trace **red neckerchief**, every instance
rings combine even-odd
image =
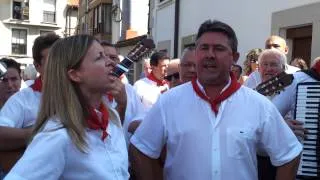
[[[149,80],[156,82],[158,87],[164,86],[168,86],[168,82],[165,80],[160,80],[155,77],[152,72],[148,74],[147,77]],[[167,87],[166,89],[161,91],[161,93],[164,93],[167,89],[168,91]]]
[[[155,77],[152,72],[149,74],[148,74],[147,78],[152,81],[156,82],[157,84],[157,86],[164,86],[168,84],[166,80],[160,80]]]
[[[192,81],[192,85],[194,90],[199,97],[208,102],[211,106],[211,108],[216,115],[218,112],[218,105],[223,101],[233,94],[235,92],[241,87],[241,84],[237,82],[237,81],[233,73],[230,73],[231,79],[231,83],[227,89],[226,89],[219,95],[214,99],[212,100],[201,91],[200,88],[197,83],[195,77]]]
[[[108,124],[109,118],[109,114],[107,109],[103,103],[101,103],[99,109],[99,110],[102,114],[101,121],[100,121],[98,116],[96,112],[93,108],[89,108],[89,116],[87,119],[87,123],[89,128],[94,130],[98,130],[101,129],[103,133],[101,139],[103,140],[107,137],[107,133],[106,131]]]
[[[314,69],[320,76],[320,61],[317,62],[317,63],[313,65],[312,69]]]
[[[41,76],[39,76],[39,77],[35,79],[34,84],[33,83],[30,87],[34,90],[32,91],[36,91],[41,92],[42,90],[42,83]]]

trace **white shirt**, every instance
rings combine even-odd
[[[272,164],[276,166],[280,166],[291,161],[301,153],[302,147],[273,104],[267,99],[253,90],[243,86],[236,92],[226,100],[221,103],[217,117],[213,112],[209,104],[198,96],[195,93],[190,82],[174,88],[161,96],[158,101],[149,112],[131,139],[131,143],[146,155],[152,158],[158,158],[165,143],[168,150],[164,168],[164,177],[167,179],[188,179],[192,180],[199,179],[232,180],[253,180],[257,179],[257,165],[256,154],[258,148],[264,149],[271,158]]]
[[[164,87],[161,87],[157,86],[157,83],[145,77],[145,78],[139,80],[135,82],[134,87],[137,93],[140,98],[142,103],[145,107],[148,112],[153,105],[158,99],[161,94],[161,89]],[[166,89],[169,89],[168,85],[166,85]]]
[[[245,86],[250,88],[253,89],[257,87],[262,81],[261,76],[258,70],[255,70],[255,71],[251,73],[244,83]],[[292,74],[300,70],[299,68],[286,64],[285,67],[285,72],[289,74]]]
[[[293,74],[294,78],[293,82],[287,87],[286,87],[284,91],[283,91],[278,95],[273,98],[272,101],[278,109],[280,113],[284,116],[285,115],[290,111],[292,113],[294,113],[296,100],[296,90],[298,83],[309,82],[317,82],[317,81],[308,75],[303,72],[297,72]],[[291,117],[293,117],[293,114],[291,114]]]
[[[0,126],[4,126],[18,128],[22,128],[31,126],[35,123],[37,116],[38,111],[40,104],[41,93],[33,90],[31,87],[27,87],[18,92],[11,96],[5,104],[1,109],[0,114]]]
[[[123,122],[123,129],[124,131],[127,144],[128,145],[129,144],[129,140],[131,136],[131,133],[128,132],[128,128],[131,122],[135,120],[143,120],[143,119],[145,116],[146,112],[144,107],[140,100],[140,99],[135,91],[132,86],[133,85],[127,84],[125,84],[125,88],[127,97],[127,102],[125,114],[125,118]],[[111,107],[115,108],[117,107],[117,103],[113,98],[113,101],[108,103],[112,104],[111,105]]]
[[[80,152],[72,141],[65,128],[61,127],[59,120],[52,118],[47,123],[44,130],[35,136],[22,157],[5,178],[5,180],[54,180],[58,179],[71,180],[84,180],[95,179],[100,180],[104,179],[113,180],[125,180],[129,179],[127,150],[118,114],[114,110],[109,108],[109,122],[107,130],[108,136],[103,142],[101,138],[102,131],[87,129],[86,132],[88,147],[86,153]]]

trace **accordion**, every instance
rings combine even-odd
[[[320,130],[319,118],[320,108],[320,82],[307,82],[303,83],[299,83],[297,86],[296,103],[295,112],[294,116],[296,120],[304,122],[304,128],[308,130],[306,134],[306,138],[300,141],[303,145],[303,149],[297,174],[297,179],[304,180],[313,180],[320,179],[320,138],[319,134]]]

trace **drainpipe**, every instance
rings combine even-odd
[[[70,8],[67,4],[66,16],[65,29],[65,37],[69,36],[68,35],[68,17]]]
[[[148,5],[148,9],[149,7],[148,12],[148,18],[147,33],[147,34],[149,38],[151,33],[150,30],[150,22],[151,10],[151,6],[150,1],[152,0],[149,0]]]
[[[175,11],[174,28],[174,54],[173,58],[178,58],[178,54],[179,38],[179,24],[180,8],[180,0],[176,0],[175,5]]]

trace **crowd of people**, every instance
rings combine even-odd
[[[320,58],[313,61],[310,69],[302,58],[294,58],[289,65],[287,60],[288,46],[283,38],[273,35],[266,39],[265,49],[254,48],[247,53],[243,66],[237,64],[239,58],[237,37],[232,27],[220,21],[207,20],[200,25],[196,38],[195,45],[184,49],[179,59],[170,59],[167,53],[155,50],[149,58],[143,62],[143,72],[140,79],[131,85],[124,74],[119,77],[114,76],[113,72],[120,60],[120,56],[115,45],[105,41],[101,41],[90,35],[76,35],[64,38],[51,33],[37,37],[32,48],[34,66],[25,68],[22,74],[20,64],[11,59],[1,59],[7,70],[0,82],[0,170],[5,180],[18,179],[38,180],[47,179],[130,179],[134,180],[167,179],[194,179],[253,180],[258,179],[295,180],[304,144],[298,141],[306,137],[306,130],[301,122],[293,118],[292,114],[295,109],[296,88],[299,82],[318,82],[320,78]],[[265,97],[254,89],[260,84],[266,82],[283,71],[294,76],[293,82],[280,93]],[[21,87],[22,77],[25,81],[25,87]],[[36,69],[38,74],[31,70]]]

